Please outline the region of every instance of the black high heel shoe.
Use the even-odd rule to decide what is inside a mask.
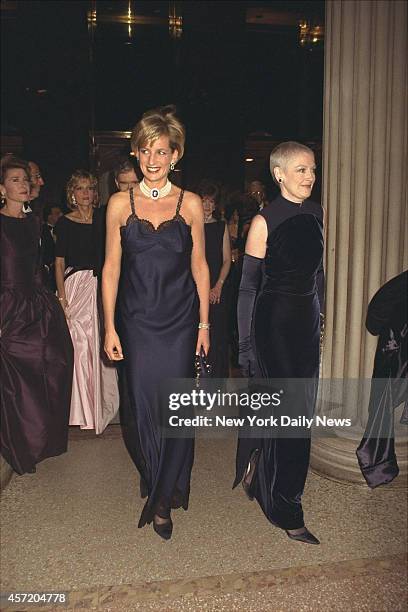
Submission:
[[[161,538],[165,540],[169,540],[171,538],[173,529],[173,524],[171,518],[168,518],[165,523],[156,523],[153,517],[153,528],[154,530]]]
[[[249,463],[250,467],[248,471],[244,477],[241,484],[247,497],[250,501],[254,501],[254,495],[252,494],[251,487],[259,455],[259,450],[255,449],[251,454]]]
[[[285,531],[289,538],[297,541],[309,544],[318,545],[320,544],[320,542],[305,526],[303,531],[297,534],[290,533],[290,531],[286,529],[285,530]]]

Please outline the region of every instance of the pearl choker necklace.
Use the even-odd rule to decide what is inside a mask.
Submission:
[[[157,200],[166,196],[170,193],[172,184],[168,179],[164,186],[161,189],[155,188],[150,189],[146,184],[144,178],[139,184],[140,189],[143,194],[148,197],[154,200]]]

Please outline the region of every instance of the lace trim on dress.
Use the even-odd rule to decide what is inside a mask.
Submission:
[[[126,226],[127,226],[134,222],[138,222],[142,225],[146,227],[150,231],[155,232],[159,232],[169,225],[176,221],[179,221],[183,223],[188,226],[189,225],[180,213],[176,214],[172,219],[165,220],[159,224],[156,228],[151,221],[147,220],[148,219],[139,218],[136,213],[135,214],[131,214],[128,218],[126,222]]]
[[[136,221],[147,228],[150,232],[159,232],[169,225],[178,220],[188,226],[189,225],[184,218],[179,212],[184,194],[184,190],[181,190],[177,205],[175,214],[172,218],[162,221],[156,228],[150,220],[138,217],[134,207],[134,203],[133,188],[130,191],[130,198],[131,208],[132,212],[127,219],[125,226],[127,226]]]

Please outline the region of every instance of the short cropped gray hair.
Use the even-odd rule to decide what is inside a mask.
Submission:
[[[275,167],[285,168],[290,158],[296,154],[301,152],[305,152],[314,155],[313,150],[303,144],[293,141],[288,141],[278,144],[273,150],[270,155],[270,171],[274,182],[279,186],[279,183],[275,176],[274,171]]]

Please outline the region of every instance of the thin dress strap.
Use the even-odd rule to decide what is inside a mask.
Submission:
[[[180,194],[177,205],[176,210],[175,216],[178,216],[181,207],[184,194],[184,190],[182,189],[180,193]]]
[[[130,196],[130,204],[133,217],[134,216],[136,216],[135,212],[134,203],[133,187],[129,190]]]

